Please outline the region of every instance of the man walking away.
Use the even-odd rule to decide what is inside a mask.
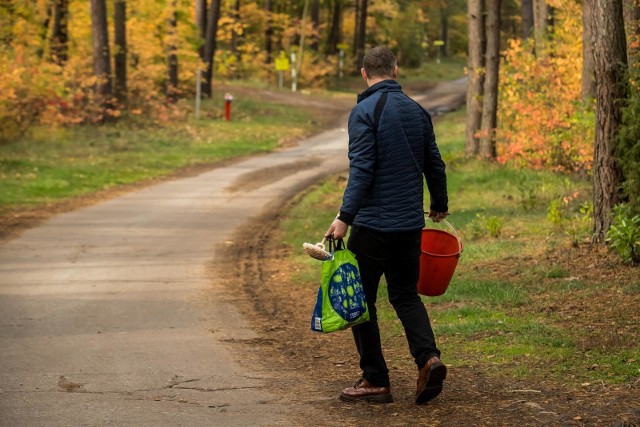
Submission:
[[[426,310],[417,292],[421,235],[424,226],[423,175],[426,179],[431,199],[429,217],[437,222],[448,215],[448,203],[445,167],[436,144],[430,116],[421,106],[403,93],[397,81],[398,67],[394,54],[386,47],[375,47],[365,55],[362,75],[369,88],[359,95],[348,121],[350,173],[339,214],[325,234],[339,240],[346,236],[348,226],[352,225],[347,247],[356,255],[370,313],[370,321],[353,327],[352,331],[360,359],[361,379],[341,393],[340,399],[350,401],[392,402],[389,373],[383,354],[377,318],[376,303],[379,281],[384,273],[387,283],[389,299],[403,325],[410,350],[418,369],[416,404],[423,404],[434,398],[441,392],[447,371],[445,365],[439,360],[440,355]]]

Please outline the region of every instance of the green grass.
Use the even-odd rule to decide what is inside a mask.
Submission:
[[[135,117],[100,126],[81,126],[54,129],[36,128],[20,139],[0,146],[0,211],[44,204],[49,202],[167,175],[181,168],[203,164],[212,164],[225,159],[269,151],[284,141],[298,138],[312,129],[312,113],[300,108],[263,102],[255,103],[247,99],[234,101],[234,116],[231,122],[221,121],[222,101],[218,99],[204,102],[202,120],[189,119],[165,124],[151,123]]]
[[[452,282],[444,295],[434,298],[424,298],[442,351],[447,361],[455,366],[483,367],[493,374],[526,379],[538,378],[541,365],[552,372],[547,378],[577,385],[591,381],[604,381],[608,383],[624,383],[640,376],[639,365],[640,344],[624,335],[610,345],[607,326],[602,326],[602,336],[595,335],[594,348],[585,351],[585,340],[590,341],[583,324],[577,326],[558,313],[546,311],[545,305],[580,295],[583,302],[612,289],[610,283],[584,281],[554,261],[545,261],[545,253],[558,248],[570,247],[570,238],[546,219],[549,201],[578,193],[578,201],[590,199],[590,183],[585,179],[540,171],[523,170],[464,158],[464,112],[458,112],[437,121],[435,127],[439,145],[447,166],[451,216],[449,220],[463,236],[465,248]],[[319,240],[338,210],[346,180],[333,176],[296,200],[288,217],[281,224],[283,241],[294,248],[292,259],[297,269],[295,283],[319,284],[319,264],[298,250],[302,242]],[[402,327],[387,299],[386,287],[383,279],[379,290],[378,311],[383,339],[387,346],[401,346],[396,354],[401,354],[406,348]],[[479,227],[478,214],[487,217],[494,216],[503,219],[504,225],[498,238],[473,231]],[[632,299],[640,293],[640,283],[631,283],[620,287],[620,292]],[[540,296],[546,296],[546,303],[539,302]],[[602,365],[604,359],[606,366],[591,367],[594,363]]]
[[[430,81],[450,81],[464,76],[464,69],[466,65],[466,60],[459,58],[443,58],[439,65],[434,57],[424,61],[422,65],[418,68],[402,68],[402,64],[400,64],[400,80],[408,83]]]

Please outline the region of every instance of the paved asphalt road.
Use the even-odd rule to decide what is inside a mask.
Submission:
[[[334,129],[305,141],[293,149],[253,158],[194,177],[159,184],[86,208],[62,214],[0,246],[0,426],[79,426],[83,425],[194,426],[287,425],[287,412],[295,410],[268,389],[269,379],[238,364],[224,341],[230,338],[250,339],[255,336],[231,303],[223,288],[214,284],[206,267],[213,259],[216,246],[225,242],[242,223],[259,214],[268,203],[286,198],[325,175],[346,169],[346,129]],[[279,179],[258,188],[241,186],[243,179],[269,167]],[[450,89],[442,85],[435,89],[445,97],[453,91],[458,102],[464,101],[464,82],[452,83]],[[203,303],[205,289],[210,297],[212,285],[214,298]]]

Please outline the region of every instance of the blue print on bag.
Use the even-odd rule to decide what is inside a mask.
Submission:
[[[328,294],[331,305],[336,312],[345,320],[351,322],[363,315],[365,305],[365,298],[358,270],[353,264],[342,264],[334,273],[329,284]]]

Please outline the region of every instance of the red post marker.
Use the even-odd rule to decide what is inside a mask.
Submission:
[[[233,97],[230,93],[226,93],[224,98],[225,100],[225,120],[230,122],[231,118],[231,103],[233,99]]]

